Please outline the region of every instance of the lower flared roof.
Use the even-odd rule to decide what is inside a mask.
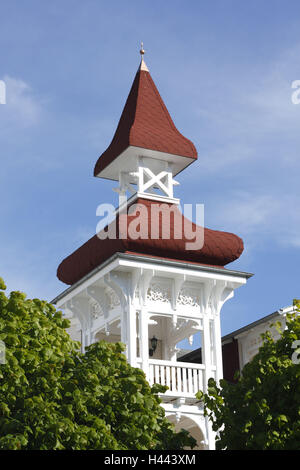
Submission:
[[[177,206],[165,203],[166,210],[172,206],[170,218],[166,217],[156,209],[159,202],[146,199],[138,199],[135,203],[135,212],[126,216],[120,213],[116,218],[116,229],[115,238],[100,239],[97,235],[94,236],[60,263],[57,272],[57,277],[63,282],[70,286],[81,279],[116,253],[131,253],[139,255],[148,255],[164,259],[168,259],[212,266],[223,267],[241,256],[244,247],[242,239],[234,234],[200,227],[186,219]],[[189,249],[185,248],[194,240],[184,234],[187,225],[195,234],[195,241],[198,235],[199,241],[204,234],[203,247],[196,249]],[[121,239],[120,226],[128,233],[126,237]],[[169,231],[169,238],[164,237]],[[177,232],[180,225],[181,233]],[[137,239],[138,232],[142,235]],[[112,223],[106,230],[112,228]],[[153,238],[153,226],[155,233]]]

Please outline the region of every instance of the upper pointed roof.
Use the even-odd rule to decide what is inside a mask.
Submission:
[[[119,122],[117,129],[110,145],[99,158],[95,166],[94,172],[94,176],[101,176],[115,179],[112,175],[114,171],[103,171],[118,158],[118,165],[112,165],[119,168],[123,166],[121,161],[124,152],[130,148],[135,154],[150,156],[170,161],[176,164],[174,174],[179,172],[197,158],[197,152],[192,142],[186,138],[177,130],[167,109],[152,79],[148,69],[143,59],[142,59],[134,80]],[[147,149],[141,153],[141,149]],[[151,155],[148,150],[152,151]]]

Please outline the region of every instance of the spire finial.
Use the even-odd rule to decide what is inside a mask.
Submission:
[[[144,55],[145,53],[143,42],[141,42],[141,46],[140,53],[141,57],[140,70],[146,71],[149,72],[149,71],[144,61]]]
[[[143,60],[143,55],[144,57],[145,51],[143,46],[143,42],[141,42],[141,47],[140,52],[142,60]]]

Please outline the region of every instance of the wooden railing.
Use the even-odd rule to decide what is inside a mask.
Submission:
[[[157,384],[166,385],[169,390],[165,393],[169,395],[171,394],[178,397],[195,397],[195,395],[199,390],[203,390],[204,380],[204,373],[205,367],[203,364],[199,364],[182,362],[178,362],[159,360],[149,360],[149,381],[150,385]]]

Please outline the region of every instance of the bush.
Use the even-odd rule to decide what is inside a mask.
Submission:
[[[7,297],[3,291],[6,287],[0,277],[0,339],[6,346],[6,363],[0,365],[0,449],[111,449],[115,450],[136,449],[180,449],[186,446],[191,447],[196,443],[185,430],[177,433],[166,418],[158,396],[164,389],[158,386],[150,387],[142,370],[131,367],[127,362],[123,353],[124,347],[121,343],[111,344],[101,342],[91,345],[83,356],[79,349],[79,343],[72,341],[65,329],[71,325],[51,303],[37,299],[26,299],[25,293],[13,292]]]
[[[300,365],[297,359],[299,351],[295,350],[295,341],[300,340],[300,315],[292,315],[287,318],[287,328],[282,332],[279,340],[275,341],[268,331],[263,336],[263,344],[258,353],[244,368],[236,384],[230,384],[224,380],[220,381],[219,387],[213,379],[210,379],[208,392],[205,396],[201,391],[196,395],[204,401],[206,415],[210,417],[213,424],[213,429],[219,433],[216,444],[217,449],[240,450],[272,450],[298,450],[300,441]],[[279,323],[276,328],[281,328]]]

